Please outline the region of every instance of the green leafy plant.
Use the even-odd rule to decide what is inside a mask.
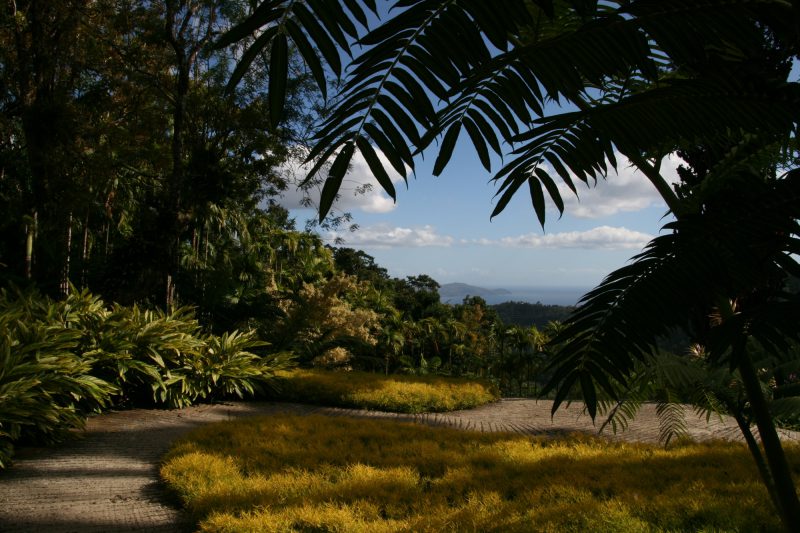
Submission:
[[[252,352],[266,345],[257,339],[254,331],[225,333],[220,336],[204,333],[190,308],[180,308],[168,313],[118,305],[106,308],[102,300],[86,291],[74,291],[63,301],[53,301],[33,291],[13,292],[2,290],[0,294],[0,467],[7,464],[16,441],[52,442],[62,439],[68,429],[82,427],[88,414],[98,412],[107,406],[152,405],[184,407],[196,402],[231,397],[242,398],[273,389],[276,371],[292,367],[293,359],[284,353],[261,355]]]
[[[21,295],[12,301],[4,290],[0,295],[0,467],[7,466],[13,451],[13,442],[20,440],[54,442],[63,438],[68,429],[83,427],[87,413],[98,411],[110,403],[111,396],[119,390],[111,383],[92,375],[93,359],[76,353],[80,338],[80,332],[53,323],[52,317],[59,313],[58,305],[37,302],[32,294]],[[30,309],[46,311],[44,319],[33,316]]]
[[[203,343],[198,337],[200,329],[190,309],[180,308],[168,314],[158,311],[140,309],[137,305],[126,307],[115,305],[102,319],[84,330],[87,352],[97,359],[96,372],[119,385],[121,392],[118,402],[125,403],[166,403],[176,407],[181,402],[172,404],[167,401],[167,376],[170,368],[178,366],[185,355],[199,350]]]
[[[233,331],[220,336],[208,335],[202,337],[202,346],[198,349],[184,354],[180,357],[181,365],[169,370],[165,382],[166,394],[165,399],[169,405],[180,407],[186,405],[199,398],[208,400],[225,397],[233,397],[242,398],[266,392],[275,392],[277,386],[274,379],[277,372],[293,366],[293,357],[287,353],[280,353],[262,357],[249,350],[265,346],[265,342],[258,340],[254,331],[244,332]]]
[[[143,309],[136,305],[129,307],[114,305],[111,310],[97,311],[79,318],[72,323],[81,332],[83,353],[95,360],[93,372],[116,384],[121,393],[116,401],[126,404],[139,404],[164,405],[175,408],[185,407],[197,402],[232,396],[240,398],[262,392],[262,387],[272,379],[274,371],[291,366],[291,358],[285,354],[259,355],[249,350],[265,347],[266,343],[257,339],[255,331],[224,333],[220,336],[204,333],[190,307],[181,307],[166,313],[160,310]],[[71,295],[65,305],[79,297]]]

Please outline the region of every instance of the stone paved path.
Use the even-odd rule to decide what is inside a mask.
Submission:
[[[406,415],[280,403],[247,402],[197,406],[182,410],[134,410],[108,413],[91,419],[79,438],[53,448],[30,448],[20,450],[11,469],[0,471],[0,533],[41,531],[50,533],[83,532],[172,532],[191,531],[192,525],[165,492],[158,478],[158,462],[173,440],[200,424],[246,416],[285,413],[307,414],[314,413],[335,416],[359,416],[402,420],[481,431],[508,431],[529,434],[556,434],[578,431],[596,434],[596,429],[577,403],[560,410],[554,419],[550,419],[551,402],[522,399],[507,399],[477,409],[443,414]],[[690,435],[697,440],[716,438],[740,440],[739,431],[733,419],[712,419],[709,423],[688,411]],[[653,406],[645,406],[626,431],[609,438],[650,442],[657,442],[658,424]],[[800,442],[800,433],[782,432],[783,439]]]

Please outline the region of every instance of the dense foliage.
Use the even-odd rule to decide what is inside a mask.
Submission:
[[[271,206],[270,198],[285,185],[276,168],[288,155],[282,137],[264,131],[268,113],[262,101],[266,88],[256,76],[266,71],[263,62],[253,64],[253,76],[233,94],[223,93],[235,51],[213,52],[207,46],[215,34],[246,12],[247,2],[227,1],[179,2],[135,2],[70,0],[65,2],[17,2],[3,11],[0,23],[0,78],[3,82],[0,154],[0,235],[1,278],[19,282],[32,281],[49,295],[66,294],[70,283],[124,304],[145,301],[161,305],[190,300],[206,303],[212,308],[236,294],[223,281],[233,263],[239,271],[247,261],[249,240],[239,238],[246,233],[287,226],[285,214]]]
[[[682,444],[668,451],[650,445],[616,443],[579,436],[555,440],[519,435],[469,432],[386,421],[312,416],[281,416],[205,426],[174,445],[162,468],[162,475],[200,524],[200,531],[416,531],[621,532],[776,531],[781,527],[744,447],[735,443]],[[788,450],[796,461],[799,450],[794,446]]]
[[[257,353],[264,343],[257,340],[253,331],[228,333],[218,336],[203,331],[189,309],[181,308],[169,313],[143,310],[137,307],[106,306],[103,301],[86,292],[73,292],[65,300],[53,301],[34,293],[12,294],[2,290],[0,297],[0,467],[6,466],[16,441],[52,442],[64,438],[68,429],[82,427],[86,417],[105,408],[128,406],[132,403],[168,407],[181,407],[216,398],[244,398],[274,386],[274,372],[287,367],[289,359],[285,354],[267,355]]]
[[[560,322],[564,320],[575,310],[574,306],[551,305],[549,304],[511,301],[493,305],[492,307],[499,317],[504,323],[528,327],[534,326],[540,329],[544,328],[551,322]]]
[[[0,96],[0,286],[32,286],[50,298],[66,298],[72,285],[123,306],[135,306],[137,317],[174,313],[181,306],[190,306],[198,323],[214,333],[255,330],[270,354],[291,351],[301,364],[392,372],[495,376],[506,345],[498,340],[508,332],[480,298],[451,307],[438,304],[437,283],[425,274],[394,280],[366,254],[346,248],[328,249],[314,233],[296,231],[278,195],[289,186],[286,162],[295,161],[317,112],[319,94],[310,89],[319,72],[304,69],[296,54],[308,48],[276,50],[276,64],[269,54],[247,52],[257,36],[247,36],[230,48],[210,46],[214,38],[252,13],[251,3],[242,0],[74,1],[52,3],[16,2],[0,18],[0,75],[5,89]],[[286,77],[280,107],[267,98],[280,71]],[[325,225],[348,220],[343,213],[326,219]],[[513,348],[533,353],[534,347]],[[110,332],[96,331],[98,340]]]

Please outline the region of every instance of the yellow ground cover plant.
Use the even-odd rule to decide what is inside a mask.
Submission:
[[[616,532],[779,531],[780,525],[745,447],[737,443],[681,444],[669,450],[642,444],[613,443],[586,435],[557,439],[509,434],[467,432],[391,421],[337,417],[287,415],[255,418],[210,425],[199,429],[174,445],[164,462],[161,475],[182,500],[204,532],[308,531],[373,532],[405,531]],[[800,449],[796,446],[787,449],[792,463],[799,475]]]
[[[499,390],[489,382],[473,379],[436,376],[384,375],[360,372],[335,372],[319,370],[298,370],[279,372],[281,399],[326,405],[331,405],[406,413],[441,412],[472,408],[499,400]]]

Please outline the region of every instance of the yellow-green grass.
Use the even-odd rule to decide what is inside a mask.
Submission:
[[[325,405],[331,405],[406,413],[441,412],[472,408],[499,400],[499,391],[492,383],[482,380],[433,376],[384,375],[359,372],[336,372],[317,370],[294,370],[279,373],[281,394],[282,399]]]
[[[307,531],[369,532],[466,531],[539,532],[779,531],[780,524],[744,445],[732,443],[681,444],[669,450],[642,444],[612,443],[596,438],[578,435],[556,440],[512,434],[466,432],[384,420],[288,415],[240,420],[202,427],[175,445],[166,458],[161,474],[199,523],[201,532]],[[791,445],[787,450],[796,475],[800,473],[800,448]]]

